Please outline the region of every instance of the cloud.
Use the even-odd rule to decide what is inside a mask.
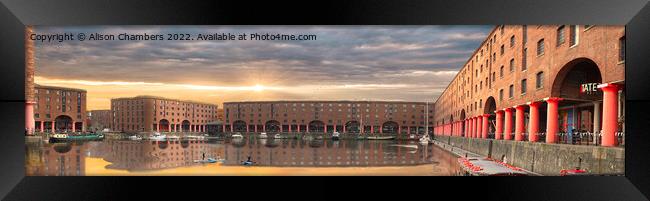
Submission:
[[[317,40],[309,41],[73,41],[57,44],[52,44],[36,42],[36,75],[46,79],[57,80],[84,81],[88,83],[113,83],[159,84],[206,90],[225,90],[229,87],[261,85],[270,89],[288,87],[299,89],[303,86],[340,86],[328,94],[314,95],[307,92],[275,93],[294,98],[338,98],[342,99],[381,98],[419,101],[439,94],[489,33],[491,26],[108,26],[58,27],[36,26],[36,33],[154,33],[164,34],[173,33],[205,34],[216,33],[246,33],[317,34]]]

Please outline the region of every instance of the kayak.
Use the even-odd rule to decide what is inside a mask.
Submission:
[[[221,159],[217,160],[212,158],[207,158],[209,159],[201,160],[196,160],[193,162],[200,163],[210,163],[223,162],[224,160],[225,159]]]

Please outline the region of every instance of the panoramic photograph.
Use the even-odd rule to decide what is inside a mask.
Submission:
[[[625,26],[595,25],[472,25],[400,26],[27,26],[25,35],[26,59],[25,90],[25,168],[27,176],[179,176],[183,175],[216,176],[490,176],[624,176],[625,165]]]

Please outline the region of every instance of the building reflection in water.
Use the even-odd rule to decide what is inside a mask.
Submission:
[[[80,176],[85,175],[85,159],[84,154],[87,147],[85,144],[61,143],[56,143],[50,144],[40,141],[36,142],[26,142],[26,175],[31,176]]]
[[[434,149],[432,145],[424,146],[413,143],[405,142],[398,143],[393,141],[370,141],[344,140],[340,141],[322,140],[313,140],[311,141],[299,140],[252,139],[254,140],[234,140],[228,143],[232,146],[226,146],[225,152],[226,156],[226,160],[225,165],[238,165],[243,161],[247,160],[248,156],[258,165],[265,166],[290,166],[313,167],[339,167],[362,166],[408,166],[432,163],[432,156],[444,150]]]
[[[134,171],[158,170],[200,165],[194,161],[204,158],[218,158],[225,159],[224,166],[238,166],[250,156],[256,166],[287,167],[370,167],[413,166],[427,164],[432,164],[432,171],[438,172],[448,175],[453,175],[458,168],[457,157],[434,145],[421,145],[413,142],[351,140],[332,141],[328,140],[258,139],[244,139],[242,140],[212,141],[198,140],[147,141],[110,140],[81,143],[55,143],[31,142],[27,143],[26,165],[27,175],[54,175],[58,176],[79,175],[84,175],[85,163],[85,158],[101,158],[110,164],[99,168]]]
[[[173,140],[171,141],[108,141],[104,142],[108,148],[109,153],[102,157],[111,164],[105,168],[112,169],[119,169],[133,171],[152,170],[199,165],[195,160],[223,157],[223,145],[209,144],[203,140]]]

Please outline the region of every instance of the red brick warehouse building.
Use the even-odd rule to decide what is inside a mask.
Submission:
[[[111,99],[112,123],[112,130],[132,133],[137,132],[150,132],[154,131],[161,132],[207,132],[206,124],[217,119],[217,112],[218,106],[214,104],[204,103],[193,101],[172,99],[153,96],[135,96],[137,97]]]
[[[87,92],[81,89],[70,88],[50,86],[45,86],[36,84],[33,89],[34,98],[32,104],[32,116],[26,116],[31,119],[34,132],[84,132],[87,126],[84,120],[87,118],[86,106]]]
[[[255,102],[224,102],[224,119],[223,130],[227,132],[295,132],[330,133],[337,131],[341,133],[391,133],[395,134],[424,133],[427,119],[429,120],[429,131],[432,131],[433,103],[427,104],[423,102],[374,101],[259,101]]]
[[[548,143],[556,143],[560,140],[577,136],[575,132],[586,133],[601,133],[602,139],[593,138],[604,146],[618,146],[624,125],[625,26],[565,25],[505,25],[495,27],[481,45],[469,59],[437,101],[435,105],[435,133],[440,135],[463,136],[473,138],[490,138],[523,141],[544,141]]]

